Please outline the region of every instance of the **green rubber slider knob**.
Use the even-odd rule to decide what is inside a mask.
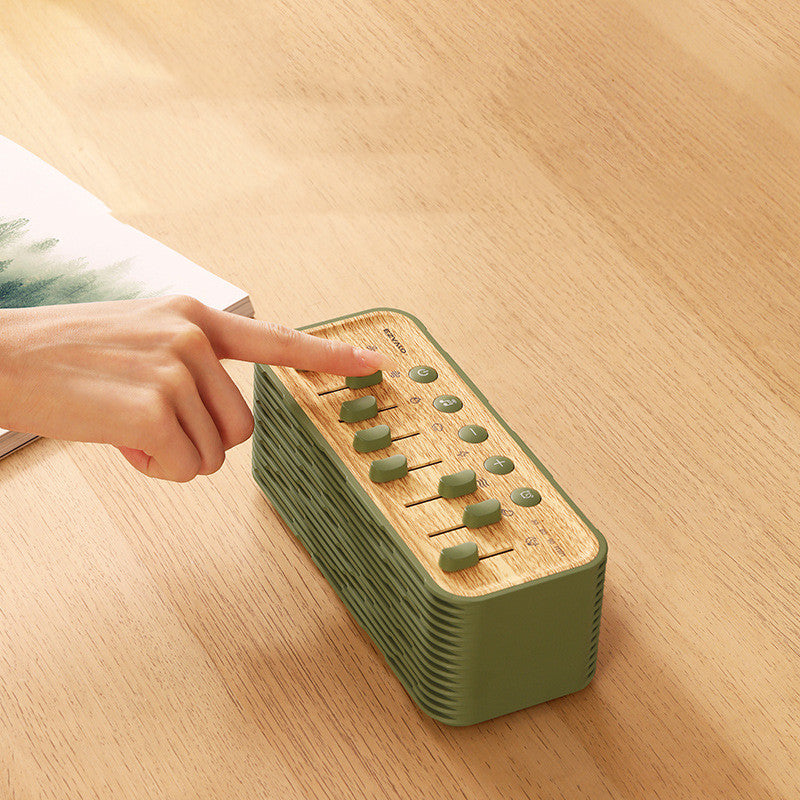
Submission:
[[[371,395],[366,395],[355,399],[344,401],[341,406],[340,413],[340,419],[345,422],[356,422],[368,419],[377,415],[377,401],[375,397]]]
[[[386,458],[375,460],[371,463],[370,468],[369,477],[373,482],[380,483],[389,481],[404,477],[408,472],[408,467],[406,455],[401,454],[397,454]]]
[[[477,543],[473,542],[465,542],[454,546],[443,548],[440,553],[439,560],[439,565],[442,570],[446,572],[453,572],[473,566],[479,562]]]
[[[353,446],[356,451],[362,453],[367,453],[387,447],[391,444],[391,437],[389,425],[382,424],[358,431],[354,434]]]
[[[438,492],[441,497],[450,499],[459,497],[477,491],[477,480],[475,471],[471,469],[466,469],[456,473],[445,475],[440,478],[438,486]]]
[[[499,522],[501,518],[501,506],[497,499],[492,498],[481,502],[469,505],[464,508],[462,521],[465,526],[469,528],[475,528]]]
[[[382,371],[379,370],[371,374],[364,376],[348,376],[345,380],[346,386],[351,389],[356,389],[368,387],[381,383],[383,378]]]

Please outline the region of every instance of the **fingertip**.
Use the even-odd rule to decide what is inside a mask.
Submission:
[[[365,375],[391,367],[396,366],[396,362],[390,357],[382,352],[359,348],[354,348],[353,355],[359,371],[357,375]]]

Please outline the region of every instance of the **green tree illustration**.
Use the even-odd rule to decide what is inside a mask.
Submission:
[[[130,299],[155,293],[143,283],[130,278],[131,259],[127,259],[105,266],[91,266],[84,257],[69,259],[60,258],[52,252],[59,240],[53,237],[30,242],[28,218],[0,219],[0,308],[16,308],[117,299]]]

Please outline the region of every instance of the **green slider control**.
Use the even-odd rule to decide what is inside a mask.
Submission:
[[[362,453],[367,453],[387,447],[391,444],[391,437],[389,425],[382,424],[373,427],[357,431],[354,436],[353,445],[356,451]]]
[[[460,544],[442,549],[439,558],[439,565],[442,570],[446,572],[453,572],[473,566],[479,562],[478,549],[476,542],[465,542]]]
[[[464,508],[462,521],[465,526],[469,528],[475,528],[499,522],[501,518],[501,506],[497,499],[492,498],[481,502],[469,505]]]
[[[369,477],[373,482],[380,483],[386,482],[404,477],[408,472],[408,466],[406,456],[402,454],[397,454],[386,458],[375,460],[370,465]]]
[[[365,396],[345,401],[341,404],[340,415],[340,419],[345,422],[356,422],[372,418],[378,413],[376,397],[370,395]]]
[[[438,486],[438,492],[441,497],[449,499],[460,497],[464,495],[477,491],[477,482],[476,473],[471,469],[466,469],[456,473],[445,475],[440,478]]]
[[[383,378],[382,371],[379,370],[371,374],[364,376],[347,376],[345,382],[346,386],[351,389],[358,389],[372,386],[381,383]]]

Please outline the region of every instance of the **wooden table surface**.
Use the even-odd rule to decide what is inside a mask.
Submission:
[[[0,130],[100,196],[120,217],[250,291],[259,317],[297,326],[378,305],[399,306],[421,318],[609,540],[609,560],[597,675],[581,693],[468,728],[449,728],[424,717],[260,493],[249,475],[249,443],[234,449],[220,472],[180,486],[144,479],[108,447],[43,440],[0,462],[0,798],[797,798],[800,794],[799,544],[800,386],[800,234],[800,11],[776,0],[716,0],[390,4],[380,0],[162,3],[4,0],[0,25]],[[252,391],[251,366],[231,363],[230,371],[246,396]]]

